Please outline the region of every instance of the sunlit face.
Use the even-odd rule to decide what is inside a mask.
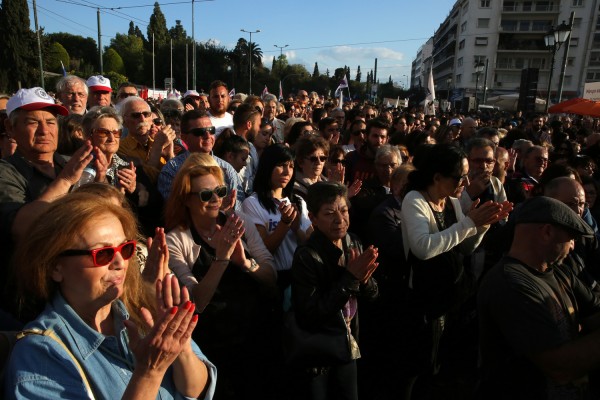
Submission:
[[[209,133],[206,133],[202,136],[196,136],[190,133],[182,132],[181,138],[187,145],[190,152],[210,153],[212,151],[215,141],[215,136]],[[188,121],[188,132],[196,128],[207,128],[213,126],[211,120],[207,116],[202,118],[196,119]]]
[[[229,105],[229,94],[224,86],[220,86],[210,90],[209,104],[211,113],[216,116],[220,116],[224,114],[227,110]]]
[[[388,138],[386,129],[376,127],[372,127],[368,133],[367,140],[369,147],[373,150],[375,150],[387,143]]]
[[[119,124],[115,119],[106,117],[95,121],[92,126],[92,134],[91,138],[93,146],[98,147],[105,155],[109,155],[111,156],[117,152],[120,144],[120,137],[115,137],[114,132],[120,130]]]
[[[536,179],[539,179],[543,172],[546,168],[548,164],[548,150],[540,148],[536,148],[531,151],[523,160],[523,165],[527,174]]]
[[[43,110],[29,111],[20,110],[14,126],[10,124],[10,119],[7,120],[7,131],[16,141],[20,152],[24,154],[26,158],[31,159],[47,156],[51,157],[57,148],[58,134],[58,123],[56,115],[49,111],[42,109]]]
[[[64,92],[60,92],[58,95],[61,102],[69,111],[69,113],[74,114],[84,114],[86,108],[88,97],[87,91],[84,83],[77,81],[67,86]]]
[[[143,100],[137,100],[129,104],[128,110],[123,116],[123,124],[127,129],[129,134],[135,137],[139,141],[147,141],[152,121],[152,114],[149,105]],[[139,113],[147,113],[147,117]]]
[[[325,127],[324,132],[321,132],[324,138],[332,144],[337,144],[339,140],[340,136],[340,128],[337,122],[335,122]]]
[[[300,167],[304,175],[311,179],[315,179],[321,176],[327,157],[323,149],[317,149],[312,153],[307,156],[300,161]]]
[[[494,152],[491,147],[487,146],[488,147],[476,147],[472,148],[469,154],[469,169],[471,176],[480,175],[488,182],[493,172],[495,164]]]
[[[236,172],[240,172],[241,169],[247,165],[249,154],[249,148],[245,148],[240,151],[236,153],[229,153],[226,159],[232,166],[236,171]]]
[[[209,101],[207,96],[203,95],[202,94],[199,98],[198,109],[202,111],[205,111],[209,109],[210,107]]]
[[[563,184],[558,192],[554,198],[560,201],[565,204],[575,212],[581,217],[585,209],[586,201],[586,196],[584,188],[574,180],[569,184]]]
[[[330,240],[335,243],[337,243],[346,236],[349,225],[349,208],[346,199],[338,196],[332,203],[322,204],[317,214],[310,213],[310,216],[313,227],[321,232]]]
[[[269,121],[270,121],[275,118],[275,117],[277,113],[277,103],[273,100],[266,102],[265,107],[263,113],[264,113],[264,117]]]
[[[103,107],[111,105],[111,92],[103,90],[95,90],[91,92],[89,98],[90,108],[94,106],[101,106]]]
[[[223,200],[213,193],[212,198],[207,202],[203,202],[199,197],[198,193],[205,190],[213,190],[217,187],[222,185],[212,174],[195,177],[191,179],[191,190],[185,204],[192,216],[199,216],[210,219],[216,219]]]
[[[86,255],[63,257],[59,257],[56,266],[51,275],[52,279],[58,283],[62,294],[66,299],[68,303],[76,308],[80,306],[87,308],[94,305],[99,308],[108,304],[122,296],[129,261],[124,259],[118,251],[111,262],[104,266],[94,266],[92,255]],[[73,241],[69,249],[89,250],[109,246],[118,246],[130,239],[126,237],[120,221],[114,214],[107,213],[92,219],[85,225],[80,234],[73,237]]]
[[[375,171],[377,176],[379,180],[382,184],[388,185],[391,179],[391,175],[394,169],[395,169],[400,165],[400,161],[396,155],[392,153],[386,155],[379,158],[375,163]]]
[[[260,129],[259,133],[255,136],[253,144],[258,149],[263,149],[267,147],[270,143],[273,133],[273,128],[269,125],[265,125]]]
[[[294,160],[289,160],[276,165],[273,169],[271,176],[271,189],[277,189],[286,187],[290,181],[293,175],[294,167]]]

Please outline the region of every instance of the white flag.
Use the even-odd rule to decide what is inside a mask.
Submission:
[[[347,77],[346,79],[346,75],[345,74],[343,78],[340,82],[340,83],[335,92],[335,97],[341,96],[340,95],[342,90],[349,87]]]
[[[435,98],[435,90],[432,70],[432,66],[430,66],[430,71],[427,86],[427,95],[425,101],[425,115],[435,115],[435,108],[434,104]]]

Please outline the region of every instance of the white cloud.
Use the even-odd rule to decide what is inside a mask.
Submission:
[[[371,47],[367,48],[361,47],[338,46],[332,48],[322,49],[317,53],[319,56],[331,59],[348,64],[351,60],[362,59],[372,59],[376,58],[384,60],[395,60],[400,61],[404,59],[404,54],[384,47]]]

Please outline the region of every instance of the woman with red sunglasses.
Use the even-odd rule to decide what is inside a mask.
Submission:
[[[234,194],[228,195],[221,169],[210,155],[196,153],[189,156],[176,175],[165,209],[166,239],[170,255],[169,265],[181,283],[186,286],[201,316],[193,337],[207,355],[219,367],[219,383],[216,389],[216,397],[223,399],[253,398],[264,394],[266,378],[263,373],[270,364],[267,359],[276,353],[275,342],[271,337],[274,331],[271,313],[272,308],[271,297],[266,295],[270,288],[274,288],[275,275],[271,266],[250,256],[262,241],[254,226],[248,226],[240,216],[235,214],[226,215],[220,209],[233,207]],[[264,252],[269,252],[262,246]]]
[[[135,219],[130,212],[110,201],[89,193],[73,193],[54,202],[32,227],[16,254],[21,304],[27,303],[31,306],[45,304],[45,308],[33,322],[29,323],[15,346],[5,374],[5,398],[18,399],[79,398],[105,399],[124,398],[147,398],[178,399],[182,397],[211,399],[215,388],[216,370],[190,338],[198,319],[187,289],[180,289],[176,280],[169,274],[156,281],[156,294],[154,302],[144,288],[135,255],[137,228]],[[163,238],[154,247],[158,261],[169,258]]]

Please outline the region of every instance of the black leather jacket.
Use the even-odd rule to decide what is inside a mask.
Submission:
[[[316,228],[305,244],[297,248],[294,257],[292,267],[292,305],[295,312],[298,324],[304,329],[311,331],[322,331],[345,336],[347,332],[341,310],[352,295],[362,299],[374,300],[378,295],[378,288],[375,280],[371,277],[366,284],[362,284],[345,268],[338,265],[339,259],[344,253]],[[347,234],[343,241],[344,251],[347,255],[349,246],[354,246],[362,252],[362,246],[356,238]],[[351,330],[354,338],[358,341],[358,310],[351,322]]]

